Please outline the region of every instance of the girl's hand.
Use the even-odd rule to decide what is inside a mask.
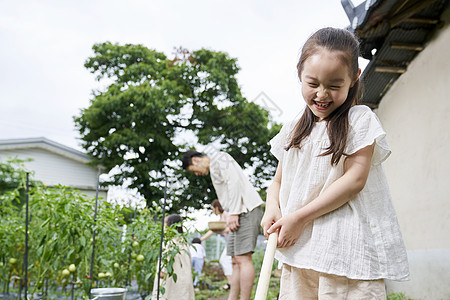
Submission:
[[[282,248],[289,247],[296,243],[303,231],[308,222],[301,218],[299,218],[298,213],[294,212],[283,217],[273,224],[267,231],[269,234],[279,229],[277,248]]]
[[[263,229],[264,236],[265,236],[267,240],[269,236],[269,234],[267,231],[272,225],[280,219],[282,215],[281,214],[280,208],[276,206],[271,206],[273,207],[266,207],[266,208],[265,212],[261,221],[261,226]]]

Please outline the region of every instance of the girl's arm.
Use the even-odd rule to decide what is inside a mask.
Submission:
[[[271,233],[280,228],[278,242],[278,247],[288,247],[294,244],[298,239],[306,225],[319,217],[338,208],[347,202],[359,193],[364,187],[370,170],[372,157],[375,144],[372,144],[345,158],[344,165],[344,174],[334,182],[315,199],[303,207],[279,220],[269,228],[267,232]]]
[[[261,225],[263,229],[265,237],[268,238],[269,233],[266,230],[281,218],[281,213],[279,205],[279,195],[281,183],[282,175],[282,166],[279,161],[277,168],[273,181],[269,187],[267,191],[266,203],[266,207],[264,215],[261,222]]]
[[[219,234],[225,234],[229,232],[229,228],[227,226],[224,230],[220,231],[215,231],[209,230],[206,234],[201,237],[200,238],[201,242],[205,241],[207,239],[212,236],[212,235],[216,233]]]
[[[226,227],[221,233],[221,234],[225,234],[229,233],[230,230],[229,227]]]
[[[207,239],[213,235],[215,233],[211,230],[209,230],[206,234],[201,237],[200,238],[201,242],[205,241]]]

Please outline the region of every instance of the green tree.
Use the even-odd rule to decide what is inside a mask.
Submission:
[[[173,210],[202,207],[215,197],[210,180],[187,175],[181,170],[180,153],[198,145],[212,145],[217,150],[228,151],[242,167],[253,170],[252,181],[260,189],[275,170],[276,162],[269,152],[268,142],[279,129],[279,125],[271,121],[268,112],[254,103],[247,101],[242,95],[236,77],[239,70],[236,59],[230,57],[225,53],[203,49],[191,52],[181,48],[175,51],[173,58],[169,58],[163,53],[138,45],[127,44],[123,46],[107,42],[93,45],[94,55],[85,61],[85,67],[107,86],[103,90],[94,91],[90,106],[80,111],[80,115],[74,118],[76,126],[80,132],[83,146],[94,158],[94,164],[101,164],[111,171],[111,180],[106,183],[120,185],[127,181],[130,188],[136,188],[147,199],[147,206],[151,206],[163,196],[164,177],[168,176],[170,183],[170,205]]]

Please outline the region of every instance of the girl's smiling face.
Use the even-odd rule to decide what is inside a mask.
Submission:
[[[359,76],[361,70],[353,80],[350,76],[350,68],[345,62],[343,53],[339,51],[331,51],[322,49],[305,60],[300,78],[302,85],[302,93],[304,100],[315,116],[321,121],[328,117],[334,111],[344,103],[347,97],[349,90],[354,84]]]

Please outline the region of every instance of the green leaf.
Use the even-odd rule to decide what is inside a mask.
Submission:
[[[42,228],[47,225],[50,221],[52,219],[49,218],[43,222],[40,227]]]
[[[144,279],[146,281],[148,281],[152,275],[152,273],[147,273]]]

